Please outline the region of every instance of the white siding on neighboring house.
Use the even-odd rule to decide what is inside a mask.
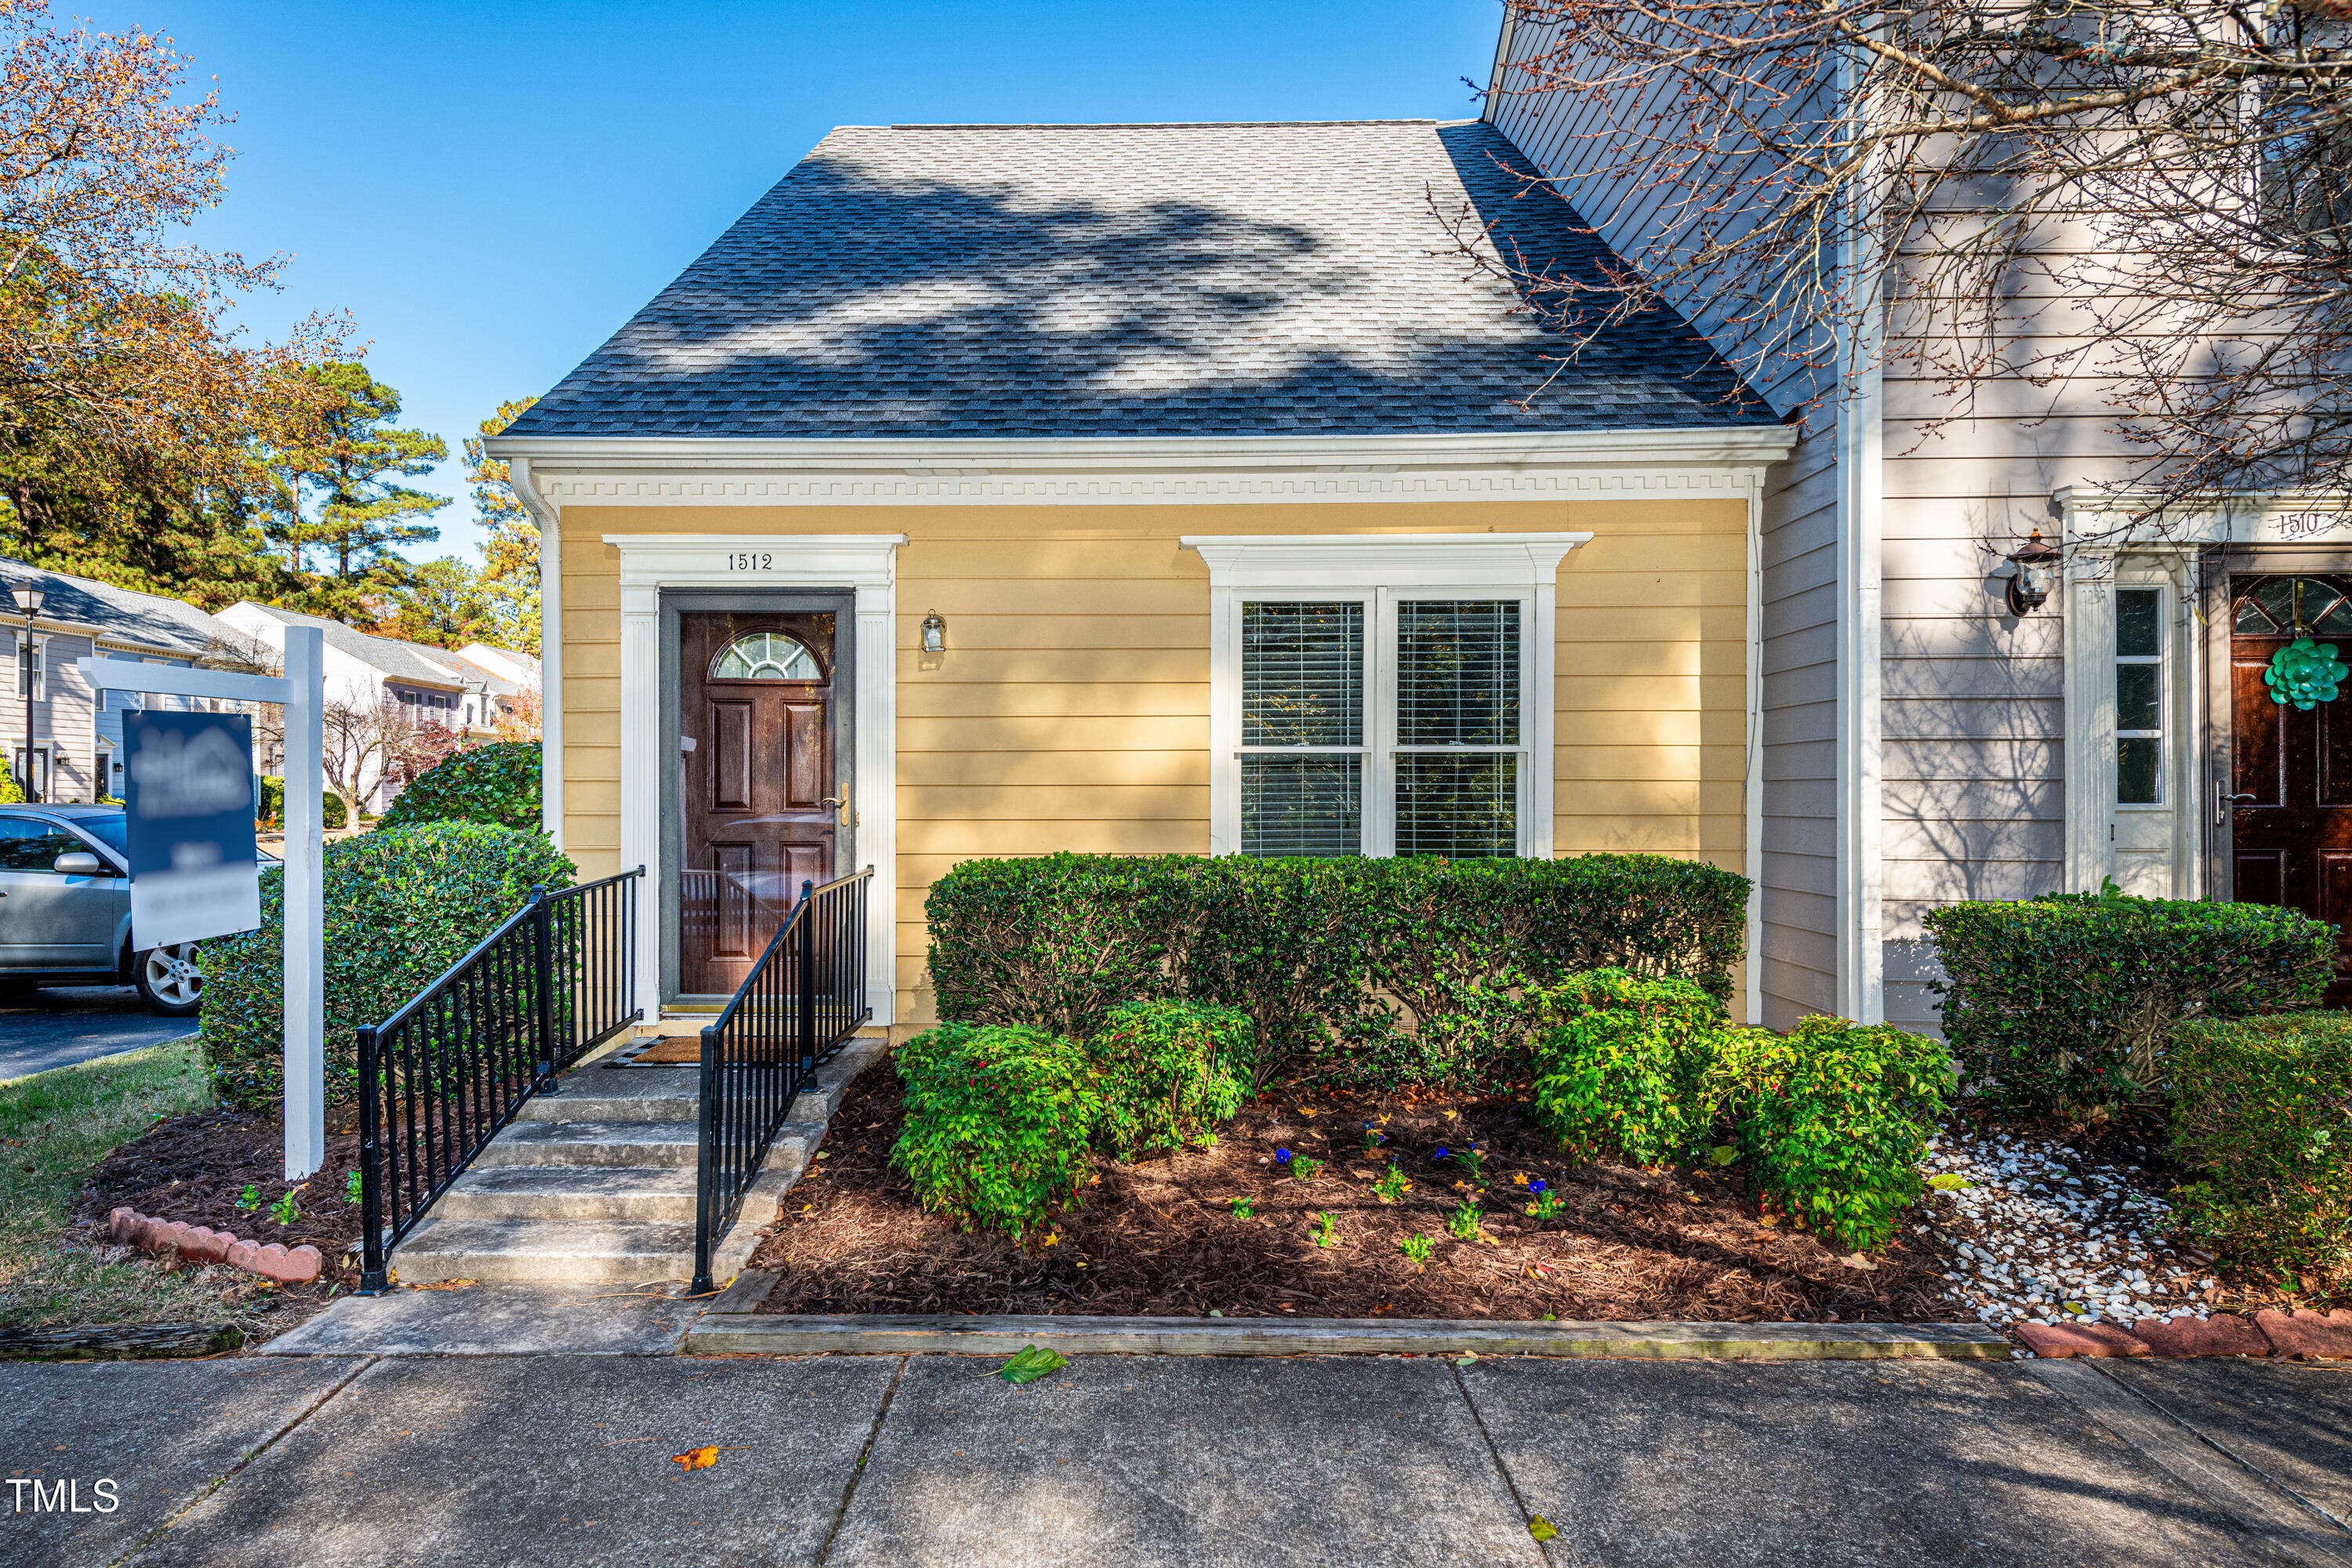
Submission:
[[[2156,551],[2077,563],[2064,590],[2023,619],[2006,609],[2004,556],[2038,526],[2057,541],[2054,492],[2127,477],[2132,458],[2095,385],[2045,390],[2021,380],[1980,382],[1968,418],[1922,440],[1924,424],[1948,411],[1948,391],[1930,376],[1892,340],[1877,401],[1846,406],[1844,441],[1817,416],[1808,437],[1769,477],[1761,523],[1763,637],[1762,965],[1768,1024],[1784,1026],[1807,1011],[1847,1011],[1930,1030],[1936,1026],[1935,960],[1920,922],[1927,911],[1963,899],[2011,899],[2097,883],[2108,872],[2135,892],[2200,897],[2193,805],[2188,554]],[[2116,581],[2168,584],[2169,636],[2183,654],[2176,691],[2183,766],[2161,807],[2117,807],[2095,716],[2103,683],[2113,683],[2111,611]],[[1516,97],[1492,96],[1488,118],[1557,179],[1615,154],[1574,141],[1578,130],[1636,122],[1639,106],[1552,94]],[[1661,207],[1657,196],[1564,179],[1580,212],[1622,254],[1640,252]],[[2069,862],[2067,615],[2084,621],[2075,654],[2078,826]],[[1875,615],[1875,670],[1840,669],[1841,629],[1866,632]],[[1884,989],[1866,953],[1840,952],[1869,913],[1865,894],[1877,904]],[[1811,384],[1765,373],[1749,379],[1777,407],[1793,408]],[[1712,300],[1676,301],[1736,361],[1744,342],[1725,338]],[[1875,438],[1877,483],[1839,472],[1839,455]],[[1875,764],[1875,838],[1838,816],[1865,802]],[[1525,58],[1546,40],[1521,27],[1502,54]],[[1843,687],[1846,745],[1837,744]]]

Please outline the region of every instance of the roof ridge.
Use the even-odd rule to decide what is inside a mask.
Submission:
[[[994,131],[1010,130],[1080,131],[1184,129],[1354,127],[1373,126],[1435,126],[1441,122],[1427,117],[1283,121],[1279,120],[1116,122],[898,122],[881,127],[843,126],[835,129],[885,129],[892,131]]]

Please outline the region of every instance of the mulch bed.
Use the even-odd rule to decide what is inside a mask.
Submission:
[[[1129,1165],[1102,1161],[1079,1208],[1024,1247],[996,1234],[960,1234],[917,1205],[909,1183],[887,1165],[901,1121],[900,1082],[886,1063],[854,1080],[830,1128],[823,1157],[790,1194],[790,1214],[761,1244],[751,1265],[781,1275],[761,1310],[772,1313],[992,1312],[1243,1317],[1911,1321],[1963,1321],[1969,1314],[1938,1296],[1937,1258],[1899,1241],[1860,1270],[1815,1237],[1765,1223],[1731,1178],[1564,1160],[1514,1101],[1423,1094],[1346,1095],[1282,1087],[1246,1107],[1213,1147]],[[1484,1152],[1484,1238],[1465,1244],[1447,1234],[1446,1215],[1469,1191],[1459,1163],[1433,1155],[1474,1142]],[[1514,1175],[1543,1179],[1566,1208],[1548,1222],[1528,1216],[1529,1193]],[[1394,1205],[1380,1202],[1372,1184],[1391,1157],[1412,1185]],[[1279,1148],[1324,1162],[1319,1175],[1300,1183],[1275,1160]],[[1409,1234],[1430,1238],[1433,1257],[1418,1268],[1398,1250]],[[1310,1239],[1318,1212],[1328,1213],[1340,1241],[1327,1248]],[[1385,1139],[1375,1154],[1364,1153],[1367,1121]],[[1247,1200],[1253,1217],[1237,1217],[1234,1200]]]
[[[110,1152],[86,1184],[80,1217],[101,1224],[116,1206],[128,1206],[152,1217],[204,1226],[262,1244],[314,1245],[328,1261],[321,1283],[334,1279],[343,1254],[362,1235],[360,1206],[344,1196],[347,1173],[357,1167],[359,1138],[331,1106],[324,1163],[296,1193],[297,1219],[280,1226],[268,1212],[290,1185],[284,1179],[284,1133],[279,1120],[237,1110],[216,1109],[169,1120]],[[257,1192],[258,1205],[241,1209],[237,1202],[248,1184]]]

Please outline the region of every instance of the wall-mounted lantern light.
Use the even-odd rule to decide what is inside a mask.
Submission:
[[[921,625],[921,651],[927,654],[942,654],[944,647],[945,622],[934,609],[927,615]]]
[[[2042,605],[2049,598],[2056,568],[2062,558],[2060,551],[2045,542],[2036,527],[2024,545],[2004,557],[2015,566],[2014,574],[2008,581],[2006,590],[2007,604],[2013,614],[2021,616]]]

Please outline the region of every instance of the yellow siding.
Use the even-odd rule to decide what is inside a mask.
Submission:
[[[617,552],[600,542],[604,533],[907,533],[898,559],[898,969],[902,1018],[929,1016],[922,902],[930,881],[962,858],[1051,851],[1205,852],[1210,826],[1208,571],[1176,542],[1181,534],[1589,531],[1596,537],[1562,561],[1558,593],[1555,852],[1644,849],[1740,868],[1745,739],[1745,502],[1681,500],[1492,504],[1066,508],[571,508],[562,518],[565,839],[586,875],[617,869],[619,738]],[[949,624],[946,655],[919,654],[919,626],[935,609]]]

